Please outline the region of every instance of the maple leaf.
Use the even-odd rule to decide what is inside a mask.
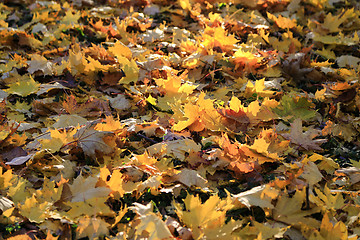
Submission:
[[[75,202],[66,202],[65,205],[71,208],[71,209],[64,214],[65,216],[70,218],[71,219],[77,219],[82,216],[84,215],[89,216],[95,216],[99,215],[104,216],[111,216],[113,215],[113,211],[105,203],[108,198],[107,196],[105,197],[94,197],[83,201]]]
[[[283,15],[278,15],[278,17],[277,17],[272,14],[268,12],[267,13],[268,18],[274,21],[275,21],[276,25],[280,28],[286,29],[295,28],[297,26],[296,21],[296,19],[292,19],[285,17],[281,16]]]
[[[244,153],[244,154],[253,159],[255,159],[261,164],[265,162],[270,162],[277,161],[281,160],[277,153],[271,153],[269,152],[269,148],[271,143],[266,141],[264,138],[258,138],[260,139],[255,139],[253,145],[249,146],[244,145],[240,148]]]
[[[303,132],[302,127],[302,120],[300,119],[295,119],[293,123],[291,125],[291,129],[290,134],[285,133],[281,135],[292,142],[291,143],[295,144],[302,148],[306,150],[320,150],[321,152],[322,148],[319,145],[327,141],[326,139],[317,139],[313,140],[319,133],[319,131],[310,128],[307,132]]]
[[[158,143],[151,146],[147,148],[147,152],[148,151],[150,156],[159,156],[172,155],[177,158],[181,160],[185,160],[186,154],[192,151],[197,152],[201,151],[201,146],[193,141],[193,140],[187,138],[185,139],[177,140],[166,142]]]
[[[137,82],[139,77],[139,69],[135,61],[132,58],[130,61],[125,57],[119,57],[119,59],[118,60],[122,67],[123,72],[124,70],[125,75],[124,77],[120,79],[119,83],[126,84],[128,84],[132,82]]]
[[[297,96],[293,94],[288,94],[283,96],[281,100],[279,105],[277,107],[272,109],[275,113],[282,117],[291,121],[297,118],[299,118],[303,120],[308,120],[314,118],[316,115],[316,111],[312,108],[314,108],[314,104],[305,97],[299,96]]]
[[[222,226],[224,223],[226,211],[232,207],[230,197],[225,200],[221,200],[218,196],[211,196],[206,202],[202,203],[200,199],[190,194],[184,199],[185,206],[185,210],[182,210],[181,204],[174,203],[177,213],[179,217],[185,224],[193,229],[194,238],[198,239],[202,237],[204,233],[202,229],[211,228],[216,227],[212,225],[215,225],[218,227]]]
[[[10,183],[12,182],[11,180],[16,176],[13,176],[12,170],[7,170],[5,171],[1,166],[0,169],[0,190],[4,190],[13,184]]]
[[[169,105],[173,102],[179,100],[183,101],[188,95],[190,95],[197,86],[189,82],[188,81],[188,71],[183,72],[180,76],[177,76],[177,71],[172,69],[167,71],[167,79],[160,78],[155,80],[156,84],[159,86],[159,90],[166,95],[158,99],[158,103],[154,104],[164,110],[168,110],[171,109]]]
[[[297,190],[291,198],[283,194],[279,197],[274,209],[273,210],[273,214],[274,220],[278,221],[282,221],[289,224],[293,225],[300,224],[307,224],[311,226],[316,227],[320,225],[318,221],[312,218],[308,217],[312,214],[320,211],[320,208],[316,207],[308,210],[301,210],[302,204],[305,200],[307,190],[304,187],[303,190]]]
[[[54,203],[59,200],[60,200],[62,192],[62,184],[60,187],[56,188],[55,187],[55,182],[53,181],[51,181],[47,178],[45,178],[44,181],[42,188],[40,190],[36,190],[35,195],[36,193],[36,200],[37,198],[38,202],[45,203]]]
[[[232,144],[227,134],[225,134],[222,138],[218,140],[220,147],[224,150],[222,151],[215,151],[210,155],[212,158],[216,158],[219,160],[223,160],[216,163],[214,164],[217,165],[227,167],[232,170],[240,174],[247,173],[254,171],[255,167],[255,162],[251,161],[247,161],[247,158],[243,150],[241,145],[237,141]],[[225,163],[220,163],[223,161]]]
[[[133,207],[129,207],[129,209],[133,209],[138,215],[139,221],[140,219],[140,223],[136,228],[137,232],[136,233],[140,236],[144,236],[142,231],[145,231],[148,235],[148,239],[154,240],[159,239],[172,239],[173,237],[165,223],[162,220],[159,216],[152,212],[153,206],[151,202],[146,205],[143,205],[135,202]]]
[[[247,83],[244,95],[246,97],[250,97],[254,94],[256,94],[261,97],[269,97],[273,96],[275,92],[274,91],[266,90],[264,89],[266,88],[265,83],[265,78],[258,80],[255,81],[255,84],[254,84],[250,81]]]
[[[326,239],[333,240],[337,239],[342,240],[348,239],[348,233],[346,225],[343,222],[339,221],[334,224],[332,222],[330,219],[329,214],[330,213],[326,212],[323,217],[320,228],[320,232],[316,230],[314,232],[314,229],[312,233],[309,238],[309,239],[313,240],[318,239],[324,240]]]
[[[261,186],[255,187],[250,190],[234,195],[232,195],[233,200],[235,205],[244,205],[249,208],[252,206],[258,206],[262,208],[269,208],[273,210],[274,206],[271,202],[278,197],[279,192],[277,189],[273,188],[268,185],[263,185]]]
[[[101,153],[108,154],[112,152],[113,148],[106,143],[104,142],[104,138],[107,137],[113,137],[114,133],[113,132],[105,131],[98,131],[94,129],[94,126],[88,125],[81,128],[73,135],[74,141],[76,141],[83,150],[86,155],[94,159],[96,158],[96,151]]]
[[[235,63],[235,69],[243,70],[248,72],[252,72],[261,65],[259,63],[261,62],[262,58],[257,56],[254,54],[250,52],[239,49],[234,53],[232,61]]]
[[[80,174],[74,181],[72,185],[70,185],[70,189],[72,194],[72,197],[71,202],[81,202],[86,200],[89,199],[97,197],[104,197],[108,196],[111,191],[109,188],[105,187],[96,187],[96,184],[98,180],[98,178],[90,176],[90,177],[85,178],[81,175]]]
[[[19,210],[20,214],[28,219],[32,222],[34,222],[38,223],[42,222],[46,219],[46,215],[45,213],[46,209],[50,206],[50,203],[45,202],[39,204],[35,197],[35,195],[34,194],[31,198],[27,198],[24,203],[23,205],[19,206]]]
[[[305,159],[301,162],[305,164],[302,166],[303,172],[300,176],[300,177],[305,179],[308,183],[311,188],[312,188],[313,185],[317,183],[323,179],[323,175],[320,172],[316,164],[311,161],[307,160],[309,159]]]
[[[256,221],[252,221],[250,226],[250,224],[249,224],[240,230],[236,230],[236,236],[240,236],[243,239],[266,239],[281,238],[287,230],[289,228],[285,227],[277,227],[275,222],[271,223],[268,222],[264,223],[260,223]],[[258,237],[261,235],[261,238]]]
[[[213,50],[219,49],[220,51],[227,52],[231,51],[234,47],[234,45],[239,41],[233,36],[235,35],[228,35],[226,30],[221,26],[212,28],[208,26],[206,26],[202,35],[202,43],[206,50],[211,54],[213,53]]]
[[[52,126],[57,129],[72,127],[74,127],[84,125],[88,122],[87,119],[75,114],[72,114],[68,115],[64,114],[56,117],[55,120],[56,121]]]
[[[31,75],[37,71],[42,71],[44,75],[51,75],[53,72],[53,68],[52,63],[42,56],[37,54],[33,54],[31,57],[31,61],[28,62],[29,66],[28,71]]]
[[[88,237],[89,239],[93,239],[102,236],[107,235],[109,231],[108,226],[109,228],[109,224],[102,219],[101,218],[84,216],[84,217],[80,218],[78,222],[78,226],[76,229],[76,236],[77,238],[81,238]]]
[[[180,110],[177,105],[172,105],[172,109],[175,113],[174,114],[175,119],[176,118],[181,120],[173,126],[174,130],[180,131],[187,127],[194,131],[202,131],[205,127],[212,130],[219,130],[222,128],[221,123],[221,116],[218,112],[213,105],[213,100],[209,99],[205,99],[206,96],[204,92],[202,92],[197,99],[195,104],[188,102],[184,107],[184,111],[186,108],[186,113]]]
[[[338,27],[348,19],[346,18],[350,18],[355,16],[354,9],[347,9],[349,10],[342,9],[342,11],[339,15],[335,16],[330,13],[327,14],[324,20],[324,22],[321,26],[324,28],[328,29],[330,33],[337,32],[341,31],[342,30]]]
[[[325,157],[315,153],[310,157],[308,159],[313,162],[318,162],[316,166],[320,169],[318,170],[324,170],[329,174],[334,173],[335,170],[339,168],[339,164],[334,161],[333,159]]]
[[[326,44],[344,45],[351,46],[359,43],[360,41],[358,34],[355,32],[353,36],[346,36],[341,32],[335,36],[329,35],[323,35],[316,33],[314,35],[313,40],[319,42]]]
[[[310,197],[312,201],[316,203],[318,206],[322,206],[324,209],[329,210],[334,210],[343,208],[346,204],[344,199],[341,193],[339,192],[333,194],[327,185],[326,184],[322,192],[320,189],[316,188],[314,190],[317,195],[317,197],[313,196]]]
[[[118,199],[123,196],[125,192],[123,179],[123,175],[120,171],[119,169],[114,170],[111,174],[109,170],[105,167],[104,167],[100,169],[100,177],[104,184],[106,186],[111,190],[110,195],[111,195],[116,199]],[[111,175],[110,179],[108,179],[108,176],[110,176],[110,173]]]
[[[32,197],[32,194],[28,191],[26,190],[29,186],[30,185],[28,181],[22,178],[18,177],[14,177],[10,183],[11,183],[9,188],[7,194],[15,204],[23,203],[25,199],[28,199]],[[35,205],[37,201],[33,200],[30,201],[30,205],[33,204]],[[31,209],[26,209],[29,210]]]
[[[113,47],[111,47],[108,49],[114,56],[119,58],[121,57],[125,57],[129,59],[132,57],[132,53],[131,50],[120,41],[116,41]]]
[[[72,133],[70,130],[69,132],[67,131],[59,132],[61,131],[54,129],[56,130],[49,130],[49,132],[51,133],[44,137],[39,139],[42,149],[46,149],[50,151],[52,153],[59,151],[64,145],[72,141],[73,141]]]
[[[336,61],[339,66],[339,67],[343,67],[358,68],[359,67],[360,59],[360,58],[352,56],[353,55],[343,55],[337,58],[336,57]]]
[[[240,132],[244,132],[246,131],[250,121],[245,112],[241,110],[237,112],[231,109],[231,108],[229,109],[219,109],[218,111],[224,118],[223,123],[228,129],[237,133]]]
[[[15,94],[19,95],[23,97],[27,96],[38,91],[40,86],[40,83],[35,82],[31,75],[25,75],[19,78],[17,82],[12,83],[8,85],[10,87],[4,91],[8,92],[7,93],[11,94]]]
[[[200,176],[198,172],[197,174],[197,171],[189,169],[184,169],[179,173],[174,176],[175,180],[176,180],[182,183],[188,187],[190,187],[194,185],[199,187],[204,188],[206,187],[207,180]]]

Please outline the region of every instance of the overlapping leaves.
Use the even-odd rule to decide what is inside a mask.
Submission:
[[[215,1],[181,0],[173,2],[123,1],[22,1],[0,3],[1,84],[0,101],[0,231],[3,237],[49,239],[65,238],[152,239],[357,239],[360,233],[358,196],[360,173],[358,140],[360,101],[358,78],[360,67],[359,45],[360,11],[355,1],[316,1],[312,0],[282,1]]]

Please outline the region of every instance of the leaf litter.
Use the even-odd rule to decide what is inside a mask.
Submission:
[[[189,0],[161,1],[106,0],[40,1],[17,0],[0,2],[0,100],[0,230],[2,238],[15,239],[300,239],[358,239],[360,234],[359,209],[360,156],[359,135],[360,124],[359,61],[360,8],[357,1],[298,0],[216,1]]]

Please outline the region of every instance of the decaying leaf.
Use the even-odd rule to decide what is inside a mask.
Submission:
[[[93,128],[95,126],[88,125],[81,128],[73,135],[74,139],[79,145],[83,150],[86,155],[90,157],[95,159],[96,157],[96,151],[106,154],[108,154],[113,151],[112,147],[103,141],[105,137],[110,137],[114,136],[114,132],[102,131],[98,131]]]
[[[354,240],[360,237],[360,144],[360,86],[359,82],[360,62],[360,10],[356,0],[237,0],[233,1],[197,0],[158,1],[136,0],[78,0],[66,1],[4,0],[0,5],[0,239],[185,239],[335,239]]]
[[[310,149],[317,150],[321,150],[321,148],[319,145],[327,141],[325,140],[327,139],[314,139],[319,133],[320,132],[314,129],[309,129],[308,131],[304,132],[303,133],[302,125],[302,121],[299,119],[295,119],[293,123],[291,124],[292,128],[291,129],[290,134],[282,134],[285,138],[290,140],[293,143],[306,150],[312,150]]]

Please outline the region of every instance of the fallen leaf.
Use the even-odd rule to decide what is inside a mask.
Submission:
[[[110,136],[114,136],[114,132],[104,131],[98,131],[93,128],[95,126],[88,125],[81,128],[73,135],[74,141],[76,141],[83,150],[86,155],[94,159],[96,158],[96,151],[106,154],[108,154],[113,151],[112,147],[107,144],[104,142],[104,138]]]

